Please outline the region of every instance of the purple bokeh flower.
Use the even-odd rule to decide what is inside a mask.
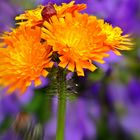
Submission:
[[[13,28],[14,22],[14,18],[17,13],[17,8],[16,10],[15,5],[10,2],[10,0],[4,1],[6,0],[0,0],[0,33],[4,31],[9,30],[12,26]]]
[[[140,16],[139,18],[140,10],[140,1],[138,0],[112,0],[103,0],[99,1],[91,0],[87,0],[87,6],[88,4],[87,12],[91,14],[97,15],[98,17],[103,18],[107,21],[114,25],[115,26],[120,26],[126,34],[131,32],[135,34],[140,34]]]
[[[115,111],[117,112],[119,118],[119,122],[125,131],[129,133],[139,135],[140,131],[140,120],[139,122],[140,115],[140,111],[137,109],[140,108],[140,97],[139,93],[140,89],[140,81],[136,79],[131,79],[127,85],[123,85],[117,82],[111,83],[108,89],[109,97],[111,98],[112,102],[113,103],[115,107]]]

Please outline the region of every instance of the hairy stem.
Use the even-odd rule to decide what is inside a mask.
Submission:
[[[57,78],[57,83],[58,87],[57,85],[58,97],[58,106],[57,121],[57,127],[56,136],[56,140],[64,140],[65,128],[65,122],[66,106],[66,75],[64,70],[60,68],[59,67]]]

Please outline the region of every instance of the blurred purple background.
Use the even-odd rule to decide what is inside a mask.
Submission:
[[[87,72],[85,78],[75,78],[75,82],[78,83],[77,92],[79,93],[75,93],[77,98],[69,99],[67,106],[65,140],[140,140],[140,113],[139,109],[140,105],[140,48],[140,0],[76,0],[76,3],[87,3],[87,8],[84,12],[95,15],[99,18],[103,18],[108,22],[123,29],[125,33],[132,33],[135,43],[134,50],[127,52],[123,52],[123,56],[119,57],[110,52],[111,58],[106,59],[107,63],[103,65],[96,64],[100,67],[95,73]],[[0,95],[0,140],[10,140],[31,139],[35,140],[39,139],[48,140],[55,140],[56,126],[56,113],[57,99],[55,98],[52,100],[50,95],[47,95],[45,88],[44,90],[45,85],[40,89],[29,88],[27,92],[24,95],[20,96],[16,93],[9,95],[5,95],[5,91],[1,88]],[[10,29],[15,23],[14,18],[17,14],[22,13],[26,9],[34,8],[39,4],[45,4],[49,2],[46,0],[0,0],[0,33]],[[60,4],[63,2],[70,2],[70,0],[48,0],[54,3]],[[75,88],[73,84],[73,90]]]

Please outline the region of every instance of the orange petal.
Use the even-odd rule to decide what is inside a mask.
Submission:
[[[76,63],[76,69],[78,76],[84,76],[84,72],[83,69],[79,63],[80,62]]]
[[[35,78],[34,84],[35,82],[35,87],[41,85],[42,83],[40,79],[41,78],[37,78],[36,80]]]

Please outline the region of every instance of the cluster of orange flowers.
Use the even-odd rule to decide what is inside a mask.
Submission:
[[[54,52],[58,54],[59,60],[58,64],[60,67],[68,69],[69,71],[76,72],[78,76],[84,76],[84,72],[83,69],[88,69],[94,71],[97,67],[92,63],[95,62],[104,63],[103,58],[108,56],[108,52],[111,50],[118,55],[120,55],[119,50],[129,50],[132,45],[129,35],[122,35],[122,30],[118,27],[113,28],[112,26],[102,20],[97,19],[94,15],[83,14],[79,12],[87,7],[85,4],[74,4],[74,0],[68,4],[64,3],[60,6],[54,5],[50,3],[45,6],[40,5],[36,9],[32,10],[25,11],[25,13],[20,15],[16,17],[17,23],[19,27],[9,32],[4,33],[1,38],[3,40],[0,44],[0,84],[9,88],[9,92],[12,92],[17,89],[24,92],[28,86],[30,86],[32,81],[34,81],[36,87],[41,84],[40,76],[46,77],[48,73],[47,68],[51,68],[54,63],[52,59],[52,55]]]

